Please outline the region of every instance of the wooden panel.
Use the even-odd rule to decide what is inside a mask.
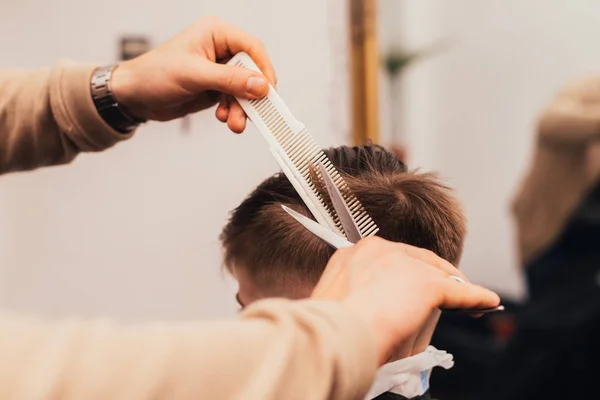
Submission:
[[[377,25],[376,14],[377,0],[348,0],[350,4],[351,55],[350,60],[351,75],[352,115],[352,128],[353,144],[358,145],[364,144],[369,140],[377,143],[379,139],[378,102],[378,80],[379,58],[377,36]]]

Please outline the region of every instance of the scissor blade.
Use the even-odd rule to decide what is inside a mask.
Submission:
[[[484,314],[504,311],[505,309],[503,305],[499,305],[499,306],[491,308],[485,309],[441,309],[442,311],[463,314]]]
[[[282,208],[302,225],[315,235],[336,249],[353,246],[354,244],[325,227],[282,204]]]
[[[355,221],[342,195],[330,176],[322,163],[319,163],[319,167],[326,187],[335,210],[344,230],[346,236],[350,242],[357,243],[362,237],[360,230]]]

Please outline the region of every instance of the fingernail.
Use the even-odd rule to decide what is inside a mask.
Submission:
[[[263,96],[267,94],[268,90],[268,83],[266,79],[259,77],[251,77],[247,80],[246,87],[246,91],[250,94],[256,96]]]

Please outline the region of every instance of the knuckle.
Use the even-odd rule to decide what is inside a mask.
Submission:
[[[372,247],[376,246],[383,240],[375,236],[371,236],[362,239],[355,245],[360,248],[368,247]]]
[[[229,71],[232,71],[226,75],[225,82],[226,86],[231,88],[232,87],[235,85],[237,76],[239,76],[239,71],[237,71],[234,69]]]
[[[250,36],[249,39],[249,51],[255,52],[260,51],[264,49],[264,45],[262,41],[256,37],[254,36]]]
[[[244,51],[254,58],[258,58],[260,54],[259,49],[252,41],[247,41],[249,42],[246,42],[244,46],[245,46]]]
[[[415,263],[413,259],[405,253],[403,252],[399,252],[397,253],[391,254],[388,256],[386,256],[386,259],[389,259],[389,263],[397,267],[407,268],[409,269],[413,267]]]
[[[434,260],[438,258],[439,258],[437,254],[431,250],[421,248],[420,250],[424,256],[428,259]]]
[[[223,69],[223,70],[218,79],[218,87],[222,90],[230,90],[235,87],[236,80],[239,75],[239,71],[236,70],[236,68]]]
[[[421,276],[420,274],[420,279],[423,284],[429,287],[433,290],[437,291],[440,287],[446,283],[444,279],[448,279],[434,272],[420,270]]]
[[[351,248],[344,248],[336,250],[329,260],[328,264],[334,264],[338,263],[347,258],[351,255]]]

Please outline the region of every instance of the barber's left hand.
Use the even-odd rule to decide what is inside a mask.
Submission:
[[[210,107],[218,102],[222,103],[217,110],[217,118],[226,123],[232,131],[239,133],[245,129],[246,115],[239,104],[226,95],[247,98],[262,98],[268,93],[268,83],[276,84],[275,72],[263,46],[259,40],[238,28],[214,17],[207,17],[199,20],[193,25],[155,49],[137,58],[123,63],[114,71],[111,83],[113,92],[119,103],[133,115],[144,119],[166,121],[178,118]],[[264,75],[243,68],[224,65],[232,56],[241,51],[249,53]]]
[[[466,277],[448,262],[429,251],[401,243],[393,243],[377,237],[370,237],[361,240],[354,246],[338,250],[329,261],[310,298],[342,301],[371,327],[378,352],[380,365],[385,363],[396,350],[400,356],[410,355],[415,346],[430,339],[422,334],[427,327],[435,323],[440,308],[490,308],[498,306],[500,302],[498,295],[486,289],[468,282]],[[461,277],[465,283],[459,283],[450,276]]]

